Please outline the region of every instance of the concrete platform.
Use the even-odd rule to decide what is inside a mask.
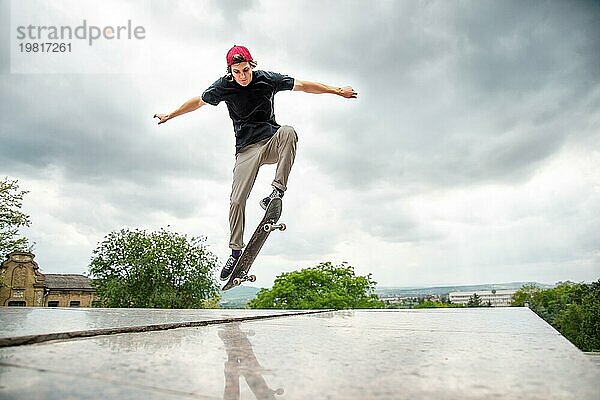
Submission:
[[[136,333],[125,333],[0,348],[0,399],[66,398],[89,399],[123,398],[128,399],[253,399],[489,399],[598,399],[600,391],[600,371],[586,356],[530,310],[523,308],[343,311],[222,323],[211,325]],[[233,314],[253,312],[239,310],[227,310]],[[117,310],[125,315],[129,310]]]
[[[243,321],[306,313],[313,313],[316,311],[262,310],[208,310],[186,309],[173,310],[157,309],[113,309],[91,308],[42,308],[2,307],[0,315],[0,347],[38,343],[51,340],[76,338],[121,333],[132,333],[208,325],[217,323]]]

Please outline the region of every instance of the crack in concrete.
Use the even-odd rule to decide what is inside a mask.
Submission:
[[[0,348],[34,344],[58,340],[66,340],[124,333],[135,333],[168,330],[178,328],[195,327],[255,320],[315,314],[335,311],[330,309],[324,310],[296,311],[286,313],[282,313],[267,315],[259,315],[240,317],[233,317],[220,319],[197,321],[191,321],[157,324],[122,327],[95,329],[44,334],[39,334],[0,338]]]

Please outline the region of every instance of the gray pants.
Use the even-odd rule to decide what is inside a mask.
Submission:
[[[248,197],[256,179],[259,167],[265,164],[277,164],[275,178],[272,185],[280,190],[285,191],[288,179],[296,154],[297,134],[292,126],[281,126],[271,138],[246,147],[237,154],[233,174],[233,181],[230,202],[230,210],[229,217],[231,234],[229,248],[237,250],[244,249],[243,237],[245,222],[245,208]]]

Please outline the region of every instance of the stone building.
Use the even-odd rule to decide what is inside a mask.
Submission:
[[[6,256],[6,260],[0,265],[0,306],[54,307],[91,307],[94,300],[94,290],[91,285],[91,280],[83,275],[67,274],[44,274],[40,272],[38,264],[34,260],[34,254],[26,252],[12,252]]]

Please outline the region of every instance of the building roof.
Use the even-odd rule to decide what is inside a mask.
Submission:
[[[46,286],[51,289],[74,289],[93,290],[91,283],[91,279],[83,275],[73,274],[44,274],[45,276]]]

